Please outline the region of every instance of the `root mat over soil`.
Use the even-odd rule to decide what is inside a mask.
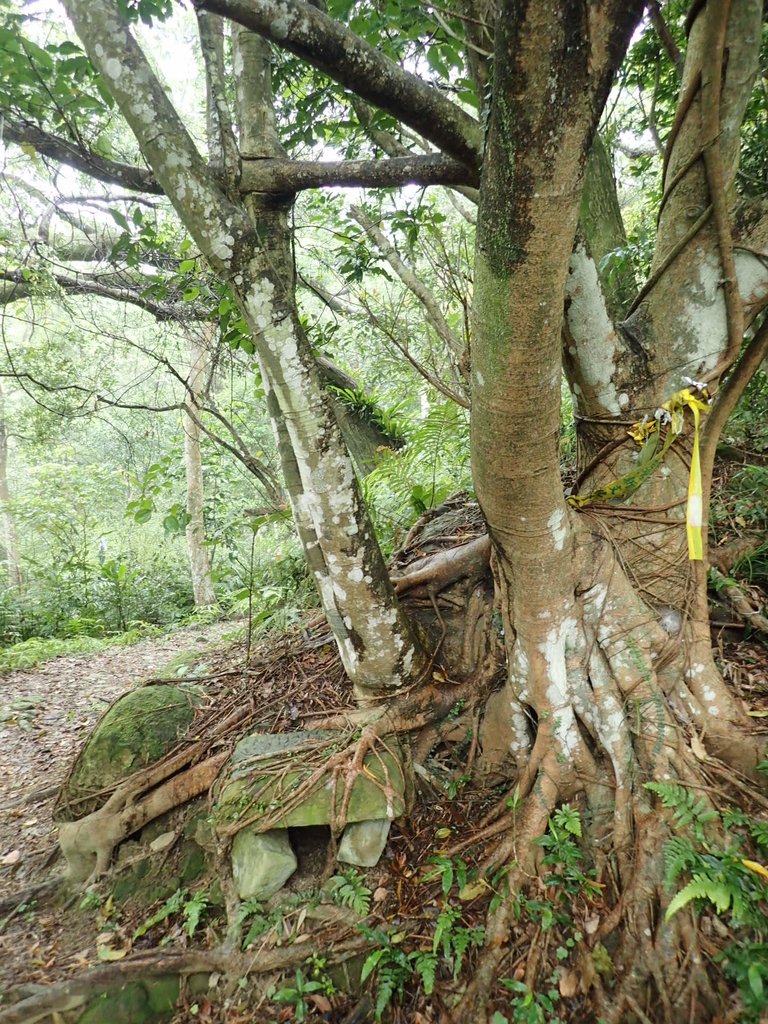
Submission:
[[[309,880],[302,873],[289,885],[283,910],[248,951],[221,953],[227,929],[222,910],[208,912],[191,940],[179,915],[168,917],[134,938],[153,912],[127,904],[115,910],[102,882],[89,909],[80,909],[80,900],[14,899],[13,894],[59,873],[48,788],[61,780],[80,743],[109,701],[134,684],[131,677],[93,675],[101,656],[27,673],[27,693],[51,693],[29,723],[11,722],[2,726],[11,737],[3,755],[7,770],[10,750],[23,760],[16,773],[17,784],[3,803],[3,888],[0,915],[0,989],[71,983],[76,991],[93,991],[146,973],[212,973],[220,982],[202,995],[183,990],[173,1024],[237,1024],[295,1020],[294,1006],[269,1003],[263,996],[270,982],[285,986],[312,952],[324,959],[361,957],[379,942],[384,931],[396,939],[393,949],[429,957],[449,907],[468,936],[456,978],[441,960],[439,983],[428,997],[415,975],[393,1007],[391,1020],[426,1023],[445,1020],[477,962],[489,903],[504,885],[500,878],[472,883],[471,871],[493,853],[494,833],[480,826],[503,791],[474,791],[466,770],[473,751],[468,735],[435,746],[416,775],[420,795],[412,815],[394,824],[385,858],[363,878],[371,897],[363,933],[353,911],[300,893]],[[355,710],[354,698],[324,624],[280,638],[255,653],[246,666],[244,644],[207,654],[190,673],[204,683],[210,700],[201,712],[200,727],[208,714],[220,722],[238,708],[245,711],[237,729],[285,732]],[[568,908],[569,925],[521,917],[498,964],[499,978],[562,996],[551,1018],[583,1023],[592,1020],[589,991],[580,991],[580,976],[567,943],[574,929],[589,940],[610,910],[597,891],[588,899],[580,895]],[[756,713],[768,690],[765,650],[745,641],[720,651],[725,677]],[[370,1004],[356,996],[318,994],[307,1003],[307,1020],[346,1021],[372,1020]],[[712,958],[728,938],[714,914],[704,913],[701,922],[703,947]],[[528,899],[556,906],[557,889],[534,880]],[[27,989],[29,1014],[38,1013],[57,993]],[[252,983],[239,991],[227,989],[226,974],[249,975]],[[493,1004],[510,1015],[502,987]],[[722,1021],[734,1020],[735,1004],[723,1007]],[[23,693],[24,677],[15,672],[10,684]],[[119,963],[103,963],[105,952],[122,957]],[[437,956],[445,958],[445,941],[437,941]],[[171,652],[159,644],[161,661]],[[288,971],[285,982],[274,972],[282,969]]]

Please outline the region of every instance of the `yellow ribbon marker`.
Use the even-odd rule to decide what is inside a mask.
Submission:
[[[768,870],[761,863],[746,859],[742,859],[741,863],[749,870],[764,877],[762,878],[768,879]]]
[[[678,392],[662,407],[672,415],[672,426],[679,434],[683,428],[682,415],[686,406],[691,410],[694,421],[694,432],[686,514],[686,525],[689,560],[703,560],[703,493],[699,447],[699,429],[700,413],[708,411],[708,403],[695,396],[688,387]],[[696,389],[706,396],[706,391],[701,386]]]
[[[689,404],[694,418],[694,437],[691,461],[686,518],[686,525],[688,545],[689,560],[703,560],[703,541],[702,532],[703,510],[703,493],[699,449],[699,403],[695,399]]]
[[[690,408],[694,421],[694,434],[686,514],[689,560],[703,560],[703,493],[699,449],[699,427],[700,413],[708,410],[707,402],[697,397],[690,388],[684,388],[674,394],[657,411],[655,419],[636,422],[627,433],[639,444],[643,444],[639,467],[590,494],[569,496],[566,501],[573,507],[581,508],[594,502],[626,500],[660,465],[673,441],[683,432],[685,407]],[[667,423],[667,434],[661,449],[657,450],[659,428],[663,423]],[[708,398],[704,386],[691,382],[692,387]]]

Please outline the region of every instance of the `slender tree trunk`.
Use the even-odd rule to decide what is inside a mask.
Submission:
[[[8,433],[4,413],[4,394],[0,387],[0,509],[2,513],[4,532],[4,542],[9,581],[10,585],[20,594],[23,589],[23,581],[16,529],[9,503],[11,499],[7,473],[8,451]]]
[[[401,611],[361,496],[352,464],[296,308],[294,267],[287,222],[294,196],[274,193],[253,194],[245,204],[232,196],[209,169],[114,5],[65,0],[65,7],[93,63],[101,70],[119,107],[134,132],[153,171],[207,260],[232,290],[249,325],[280,448],[293,513],[321,599],[346,670],[361,696],[396,690],[420,673],[426,658],[406,615]],[[276,139],[270,79],[271,54],[261,39],[238,30],[234,42],[240,128],[240,156],[243,162],[272,156]]]
[[[214,606],[217,602],[212,580],[209,554],[205,540],[204,509],[204,482],[201,452],[201,429],[199,425],[200,408],[199,399],[203,386],[208,359],[205,340],[197,333],[189,333],[190,357],[187,408],[183,416],[184,445],[186,480],[186,509],[189,519],[185,530],[195,607]]]

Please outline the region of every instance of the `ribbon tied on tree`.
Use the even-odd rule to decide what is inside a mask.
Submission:
[[[685,378],[689,386],[680,390],[658,408],[653,418],[646,418],[633,424],[627,434],[642,446],[636,468],[592,492],[585,495],[571,495],[566,500],[572,507],[579,508],[598,502],[620,502],[625,500],[647,480],[663,461],[671,445],[684,429],[685,410],[690,409],[693,418],[694,432],[687,502],[686,524],[689,560],[703,560],[702,526],[703,522],[703,493],[699,449],[700,414],[708,410],[709,395],[704,384]],[[663,443],[659,448],[661,430],[666,425],[666,432]]]

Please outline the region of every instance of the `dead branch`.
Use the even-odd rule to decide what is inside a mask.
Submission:
[[[739,536],[721,547],[709,549],[709,561],[710,567],[717,570],[721,573],[725,574],[738,562],[748,557],[768,542],[768,535],[760,534],[758,535]]]
[[[755,631],[768,637],[768,619],[760,610],[755,608],[752,602],[741,586],[726,577],[716,568],[711,567],[710,572],[719,593],[723,595],[725,599],[734,611],[739,616]]]
[[[401,595],[419,586],[435,594],[460,578],[481,576],[486,571],[490,556],[490,538],[485,534],[462,545],[442,551],[413,563],[408,574],[393,580],[396,594]]]

